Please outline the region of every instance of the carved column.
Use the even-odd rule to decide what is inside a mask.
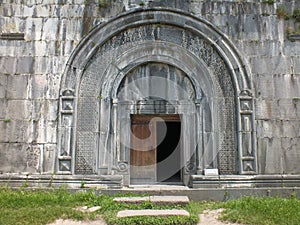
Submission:
[[[112,128],[113,132],[112,133],[113,135],[111,147],[111,158],[110,156],[111,164],[114,168],[115,167],[120,156],[120,149],[118,143],[118,136],[119,136],[117,132],[117,124],[118,120],[117,115],[118,103],[118,99],[114,98],[113,100],[112,98]]]
[[[240,93],[239,99],[240,101],[240,118],[239,145],[240,167],[240,174],[255,174],[257,171],[256,154],[255,145],[255,141],[253,125],[254,118],[253,113],[253,100],[252,95],[249,90],[245,90]]]
[[[196,139],[197,145],[196,149],[197,163],[197,174],[201,175],[203,172],[203,151],[204,151],[203,146],[203,118],[201,104],[201,99],[197,99],[195,100],[196,110],[196,115],[197,131],[196,129],[197,137],[197,141]]]
[[[71,90],[67,90],[62,93],[62,97],[60,99],[60,110],[61,108],[60,115],[60,138],[58,156],[58,173],[65,173],[70,174],[74,171],[72,169],[73,167],[73,162],[72,158],[73,152],[72,154],[73,149],[72,142],[73,130],[74,96],[74,92]]]

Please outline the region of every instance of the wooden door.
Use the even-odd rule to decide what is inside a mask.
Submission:
[[[140,116],[132,116],[131,132],[132,131],[131,135],[130,166],[130,184],[152,184],[156,182],[156,125],[154,121],[151,121],[149,117],[140,115]]]

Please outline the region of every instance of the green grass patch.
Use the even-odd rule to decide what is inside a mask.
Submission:
[[[150,202],[144,202],[140,204],[131,204],[117,203],[113,202],[113,197],[128,196],[134,196],[129,194],[124,195],[110,196],[101,195],[97,196],[93,190],[89,191],[85,191],[73,194],[64,189],[48,191],[38,190],[40,191],[26,190],[22,190],[14,191],[8,188],[2,188],[0,191],[0,225],[15,225],[20,224],[24,225],[47,224],[52,222],[59,218],[65,219],[84,220],[92,220],[98,217],[97,215],[101,214],[108,224],[131,225],[138,224],[152,224],[165,225],[169,224],[188,225],[197,224],[198,220],[198,214],[205,209],[214,208],[218,205],[218,203],[205,202],[192,202],[186,205],[156,205]],[[146,217],[124,218],[115,218],[118,211],[127,209],[184,209],[190,212],[190,217],[173,216],[171,217]],[[101,210],[94,213],[86,213],[75,210],[75,208],[80,206],[86,206],[90,207],[95,206],[101,206]]]
[[[47,224],[52,222],[59,218],[65,219],[82,220],[94,220],[100,213],[108,224],[125,225],[134,225],[153,224],[162,225],[171,224],[192,225],[198,223],[198,215],[205,210],[210,209],[226,208],[222,214],[222,219],[228,221],[246,224],[267,225],[299,224],[300,218],[300,201],[294,196],[288,199],[280,198],[264,198],[246,197],[236,200],[225,202],[191,202],[186,205],[156,205],[150,202],[144,202],[140,204],[131,204],[117,203],[113,202],[113,198],[123,196],[137,196],[135,195],[120,195],[114,196],[96,195],[93,190],[84,191],[73,194],[64,189],[46,191],[42,190],[22,190],[14,191],[8,188],[2,188],[0,191],[0,225],[16,225],[20,224],[24,225]],[[168,217],[146,217],[124,218],[116,218],[117,211],[128,209],[185,209],[190,213],[191,217],[180,217],[176,216]],[[93,213],[81,212],[74,209],[80,206],[102,206],[99,211]]]
[[[50,191],[35,191],[23,190],[15,191],[5,188],[0,190],[0,225],[15,225],[20,224],[25,225],[46,224],[54,221],[59,218],[79,220],[94,219],[97,215],[94,213],[85,213],[75,210],[76,207],[86,205],[93,206],[101,202],[101,196],[99,197],[95,195],[91,192],[83,193],[71,194],[65,190],[62,189]]]
[[[246,224],[265,225],[298,225],[300,220],[300,201],[294,196],[288,199],[285,199],[277,197],[269,198],[245,197],[240,199],[228,202],[224,204],[224,208],[226,208],[222,217],[223,220],[240,223]]]

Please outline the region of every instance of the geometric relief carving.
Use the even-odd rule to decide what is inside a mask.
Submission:
[[[78,110],[77,117],[76,147],[75,158],[75,174],[95,174],[97,170],[96,169],[96,152],[98,148],[98,144],[97,146],[99,135],[98,129],[99,117],[99,99],[96,97],[85,97],[85,95],[90,93],[85,92],[86,88],[83,84],[80,95],[81,96],[78,100],[77,109]]]
[[[37,171],[39,171],[40,167],[40,157],[43,150],[43,146],[41,145],[33,145],[33,146],[26,148],[26,167],[34,168]]]
[[[252,141],[251,132],[242,132],[242,145],[243,157],[252,156],[253,156],[252,147]]]
[[[224,135],[219,135],[219,137],[221,141],[221,143],[219,143],[218,153],[219,165],[220,174],[236,174],[237,172],[237,152],[235,147],[234,149],[232,142],[230,141],[226,141],[231,139],[234,137],[227,137],[230,135],[226,134],[222,134]]]
[[[96,170],[96,164],[95,155],[97,143],[97,139],[98,135],[92,132],[77,132],[77,143],[76,150],[75,169],[75,173],[78,174],[95,174]]]
[[[254,161],[252,160],[243,160],[243,171],[245,172],[249,172],[247,173],[251,172],[254,172],[255,170]]]
[[[252,94],[249,90],[244,90],[242,91],[241,91],[239,96],[240,100],[240,107],[241,129],[240,138],[241,142],[240,145],[241,149],[242,161],[242,165],[241,172],[244,174],[250,174],[255,172],[256,171],[255,162],[255,154],[254,150],[253,137],[252,138],[253,133],[252,120],[253,120],[252,113],[253,115],[252,101],[253,103]]]
[[[72,124],[73,116],[69,114],[63,114],[62,117],[61,137],[61,147],[60,156],[71,156],[71,152],[72,130]]]
[[[251,100],[241,100],[240,102],[240,106],[241,110],[246,111],[251,111],[252,109],[252,107]]]
[[[235,103],[234,98],[225,97],[218,100],[218,121],[219,121],[218,128],[218,142],[217,146],[218,158],[219,168],[220,174],[237,174],[237,158],[238,154],[237,152],[236,135],[236,131],[235,126],[236,122]]]
[[[243,99],[249,99],[250,98],[251,99],[252,98],[252,94],[250,90],[242,90],[239,94],[240,98]]]
[[[251,119],[252,115],[246,115],[242,114],[241,117],[241,126],[242,132],[251,132],[252,130],[251,126],[253,125],[250,123],[252,123]]]
[[[71,161],[69,160],[60,159],[59,162],[59,171],[66,172],[67,170],[67,172],[71,171]]]
[[[64,91],[63,90],[62,95],[64,97],[74,97],[74,91],[69,89],[68,89]]]
[[[73,99],[64,99],[62,103],[62,110],[65,111],[73,111]]]
[[[62,95],[60,103],[61,112],[60,117],[60,151],[58,155],[58,168],[59,172],[71,172],[72,150],[72,144],[73,126],[74,98],[74,92],[71,90],[66,90],[62,92]]]
[[[78,99],[78,113],[77,130],[92,131],[96,131],[98,126],[97,121],[98,123],[99,117],[99,99],[95,97],[82,97]]]

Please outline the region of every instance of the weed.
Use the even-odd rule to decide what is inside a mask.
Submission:
[[[100,8],[105,8],[109,5],[108,4],[107,0],[99,0],[98,5]]]
[[[286,18],[288,14],[286,11],[285,7],[283,6],[279,6],[276,11],[276,13],[279,19],[286,19]]]
[[[224,195],[224,199],[223,197],[224,201],[227,201],[230,197],[230,195],[228,191],[225,191]]]
[[[292,29],[289,25],[286,29],[286,33],[288,38],[289,38],[292,32]]]
[[[285,20],[290,20],[291,16],[290,14],[286,13],[284,17]]]
[[[29,181],[28,177],[29,179],[29,174],[26,174],[26,177],[24,182],[21,186],[21,188],[27,188],[29,185]]]
[[[85,188],[85,181],[83,180],[82,179],[80,188]]]
[[[11,119],[10,118],[6,118],[3,120],[6,124],[7,123],[11,122]]]
[[[297,193],[296,192],[292,192],[291,195],[291,199],[297,199]]]
[[[293,13],[293,18],[297,21],[295,22],[300,22],[300,9],[295,9]]]
[[[54,175],[55,174],[52,174],[49,181],[48,187],[52,188],[53,187]]]
[[[275,0],[263,0],[263,3],[270,4],[274,4],[275,2]]]
[[[142,7],[144,7],[145,6],[145,2],[143,1],[141,1],[139,5]]]

